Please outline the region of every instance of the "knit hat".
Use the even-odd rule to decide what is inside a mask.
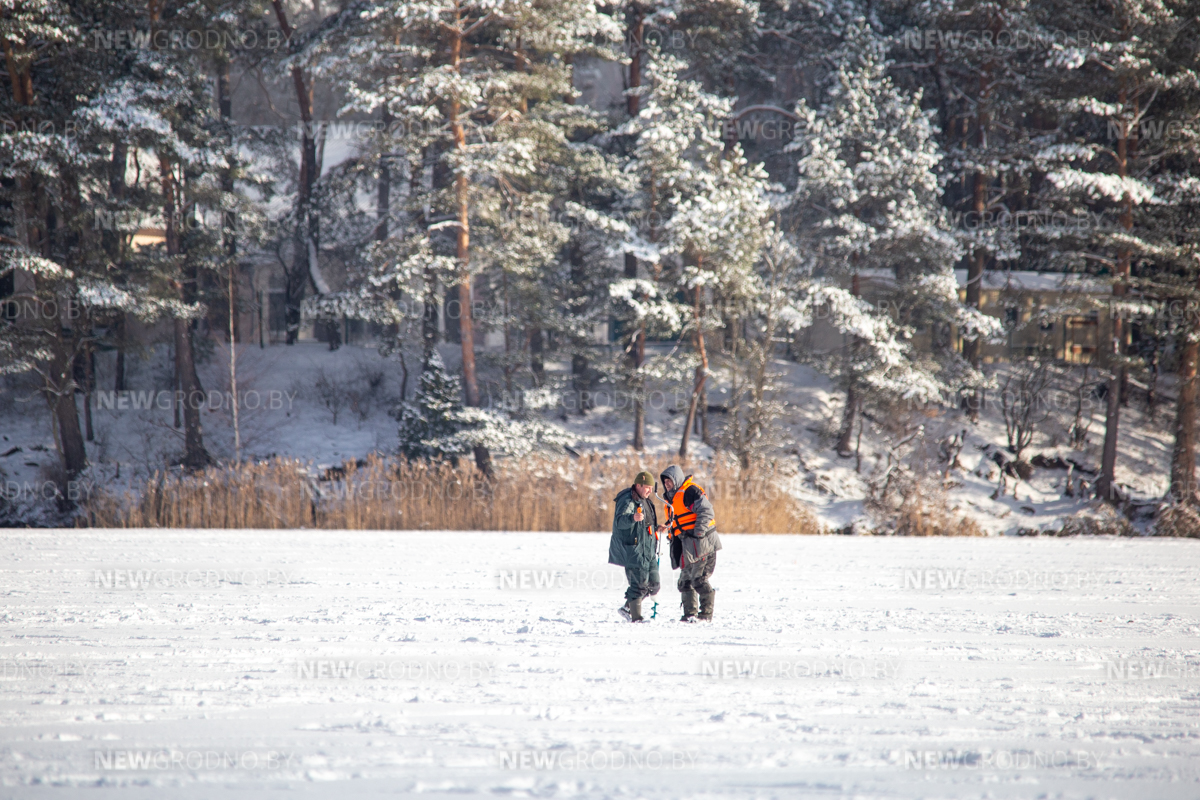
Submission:
[[[638,473],[634,480],[634,485],[653,486],[655,482],[653,476],[647,471],[643,471]]]

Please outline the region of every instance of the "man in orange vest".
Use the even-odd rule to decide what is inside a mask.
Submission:
[[[717,531],[713,506],[700,486],[694,482],[692,475],[684,476],[679,466],[671,465],[660,476],[666,508],[667,524],[659,529],[669,533],[672,569],[682,569],[677,585],[682,597],[683,614],[682,621],[691,622],[697,620],[712,621],[715,591],[708,582],[715,569],[716,553],[722,547]]]

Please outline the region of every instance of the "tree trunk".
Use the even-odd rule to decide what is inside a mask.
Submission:
[[[426,267],[423,273],[422,320],[421,330],[422,340],[422,370],[426,367],[438,341],[439,304],[438,295],[438,281],[433,269]],[[425,178],[426,168],[432,149],[427,147],[422,150],[421,169],[412,168],[409,178],[411,196],[418,196]],[[417,214],[423,224],[429,224],[424,209]]]
[[[73,374],[74,341],[67,342],[57,319],[45,321],[53,327],[49,333],[55,344],[56,356],[53,366],[55,383],[44,386],[54,419],[52,425],[58,441],[63,467],[69,479],[76,477],[87,465],[85,446],[79,424],[78,411],[74,398],[75,384]],[[18,196],[24,193],[27,206],[20,237],[32,252],[40,252],[47,257],[51,257],[50,230],[53,226],[48,219],[44,232],[40,227],[37,194],[41,189],[30,175],[22,175],[17,178]],[[24,58],[25,51],[18,53],[8,39],[0,37],[15,104],[26,107],[33,106],[35,99],[32,84],[31,61]]]
[[[639,452],[644,450],[645,426],[644,387],[640,372],[645,360],[645,333],[644,324],[639,319],[629,350],[629,365],[632,375],[630,384],[634,414],[633,448]],[[638,266],[637,259],[632,253],[625,253],[624,274],[626,278],[636,279]]]
[[[177,346],[177,342],[173,338],[172,343],[172,357],[173,372],[172,395],[173,427],[178,430],[182,427],[180,394],[181,396],[180,360],[175,353]]]
[[[858,338],[852,338],[847,356],[847,399],[843,414],[843,419],[836,448],[838,455],[844,457],[852,456],[851,441],[855,418],[858,410],[859,400],[857,389],[857,379],[853,371],[854,357],[859,346]],[[859,273],[855,272],[852,277],[851,288],[852,295],[858,298],[861,294]]]
[[[200,412],[204,403],[204,395],[196,375],[193,354],[192,328],[188,320],[176,319],[174,325],[174,334],[182,400],[183,424],[185,440],[185,451],[183,464],[190,469],[200,469],[208,465],[211,459],[204,446]]]
[[[990,120],[988,102],[990,95],[990,76],[993,64],[988,61],[979,77],[979,88],[976,106],[976,145],[982,151],[987,145],[987,132]],[[981,310],[982,278],[986,264],[987,253],[982,247],[973,252],[968,267],[968,279],[966,289],[966,305],[976,311]],[[975,170],[974,177],[972,207],[977,222],[981,224],[987,209],[987,177],[982,170]],[[963,352],[964,357],[976,371],[980,368],[982,343],[978,338],[964,341]],[[973,422],[977,420],[984,401],[983,388],[976,387],[967,400],[967,411],[969,419]],[[992,33],[997,36],[1000,31],[999,20],[993,16],[989,23]]]
[[[230,376],[232,416],[234,434],[235,456],[235,461],[241,463],[241,447],[239,413],[239,400],[236,365],[236,294],[234,270],[231,261],[229,272],[229,318]]]
[[[426,268],[424,275],[425,282],[422,315],[422,366],[427,365],[431,355],[436,347],[438,336],[438,322],[439,306],[437,292],[437,281],[432,269]]]
[[[460,292],[457,282],[445,287],[443,301],[444,337],[446,342],[461,345],[461,321]]]
[[[545,385],[544,350],[544,340],[543,329],[539,326],[534,326],[529,333],[530,365],[534,386],[539,388]]]
[[[192,469],[198,469],[208,465],[211,460],[203,445],[200,407],[194,395],[199,391],[199,382],[195,369],[191,322],[177,317],[174,324],[175,371],[182,396],[185,443],[184,465]],[[178,189],[173,170],[173,162],[167,154],[159,153],[159,160],[167,256],[178,256],[181,252],[177,214],[180,207],[177,196]],[[196,288],[195,274],[186,274],[186,270],[177,283],[181,301],[187,305],[193,301]],[[152,46],[155,39],[154,32],[158,25],[161,8],[157,0],[149,0]],[[179,426],[179,410],[176,404],[175,424]]]
[[[378,241],[387,240],[389,233],[391,174],[388,153],[381,153],[379,159],[379,173],[376,204],[377,222],[374,238]],[[385,137],[388,133],[392,118],[385,104],[381,111],[381,119]]]
[[[981,308],[981,289],[986,260],[986,251],[981,248],[975,250],[969,262],[966,290],[966,305],[970,308],[977,310]],[[981,220],[986,210],[986,184],[983,172],[976,172],[975,176],[973,208]],[[963,339],[963,357],[976,369],[980,369],[982,344],[979,338]],[[967,400],[967,412],[970,419],[976,421],[983,403],[983,388],[975,388]]]
[[[50,398],[58,431],[63,466],[69,480],[74,480],[87,466],[86,451],[83,436],[79,423],[78,411],[75,399],[75,385],[71,375],[71,360],[64,355],[59,357],[55,366],[55,374],[58,380],[58,384]]]
[[[630,59],[628,88],[635,89],[641,87],[641,76],[644,28],[644,15],[645,11],[639,4],[635,3],[630,8],[627,20],[627,38],[630,49]],[[639,112],[640,98],[635,94],[630,94],[626,96],[628,114],[631,118],[637,116]]]
[[[1190,330],[1186,331],[1184,341],[1179,352],[1178,381],[1178,396],[1176,409],[1175,436],[1171,467],[1169,495],[1175,502],[1196,503],[1196,467],[1197,363],[1200,356],[1200,319],[1193,318]]]
[[[634,417],[633,448],[641,453],[645,448],[645,424],[644,387],[640,372],[645,362],[645,323],[639,319],[630,350],[630,367],[635,376],[631,386]],[[627,26],[627,38],[630,48],[630,60],[628,86],[631,90],[641,87],[644,26],[644,10],[635,3],[630,11]],[[625,253],[624,274],[627,279],[636,279],[638,272],[638,260],[632,253]],[[634,93],[627,96],[627,112],[632,119],[639,114],[640,98]],[[682,447],[686,449],[687,429]]]
[[[409,376],[408,370],[403,350],[401,348],[398,353],[402,373],[402,377],[400,391],[400,398],[401,402],[407,401],[407,387]]]
[[[584,416],[591,407],[590,394],[590,366],[587,357],[579,353],[574,353],[572,357],[572,386],[575,393],[579,414]]]
[[[848,386],[846,403],[843,412],[843,418],[840,429],[836,450],[839,456],[848,457],[853,454],[852,440],[858,407],[858,397],[855,384],[852,380]]]
[[[122,391],[126,390],[125,371],[125,359],[127,319],[124,311],[118,311],[116,321],[116,359],[114,385],[115,391]]]
[[[689,440],[693,424],[696,418],[697,406],[704,389],[709,365],[706,351],[703,327],[701,321],[701,286],[696,286],[694,292],[694,300],[693,311],[696,328],[695,335],[695,344],[702,363],[695,369],[694,386],[684,427],[679,452],[680,457],[686,457],[688,453]]]
[[[94,350],[90,342],[85,345],[82,355],[84,372],[84,403],[85,437],[88,442],[94,441],[94,434],[92,412],[91,406],[93,393],[95,386],[95,359]]]
[[[1116,500],[1115,468],[1118,445],[1121,394],[1125,383],[1125,369],[1122,362],[1126,333],[1122,314],[1114,314],[1111,351],[1113,374],[1109,383],[1106,408],[1106,425],[1100,477],[1097,482],[1097,495],[1111,502]],[[1130,276],[1131,252],[1127,246],[1118,249],[1116,279],[1113,288],[1114,297],[1119,298],[1127,294],[1125,281]],[[1117,143],[1118,174],[1122,179],[1127,176],[1129,163],[1129,132],[1133,123],[1127,121],[1122,124],[1121,135]],[[1122,200],[1124,206],[1120,222],[1126,232],[1132,231],[1132,198],[1127,192]],[[1125,108],[1126,92],[1122,87],[1119,100],[1121,107]]]
[[[590,407],[591,374],[589,360],[584,349],[590,344],[588,339],[581,340],[576,339],[572,342],[574,349],[571,359],[572,387],[578,412],[582,417]],[[588,300],[586,286],[589,265],[584,263],[578,242],[571,242],[569,253],[571,284],[573,291],[572,301],[579,309],[586,309]]]
[[[184,465],[191,469],[201,469],[212,461],[204,446],[201,417],[203,394],[195,368],[192,324],[190,320],[177,318],[174,322],[174,336],[176,368],[182,393],[182,412],[185,443]],[[178,256],[181,251],[177,225],[177,185],[174,179],[172,161],[166,155],[160,155],[167,256]],[[193,303],[195,292],[195,274],[181,276],[180,285],[180,300],[186,304]]]
[[[1175,425],[1175,437],[1170,476],[1170,497],[1177,502],[1194,503],[1196,499],[1195,466],[1196,415],[1197,411],[1196,399],[1197,391],[1196,387],[1197,357],[1200,345],[1195,338],[1198,332],[1194,330],[1188,333],[1188,340],[1180,352],[1178,396]]]
[[[301,320],[300,307],[306,287],[310,284],[316,286],[313,271],[312,254],[316,254],[318,225],[311,202],[313,188],[319,175],[319,168],[313,118],[313,87],[305,78],[300,66],[292,66],[291,73],[301,118],[301,162],[297,197],[296,234],[295,238],[292,271],[295,275],[287,283],[287,326],[286,345],[293,345],[297,339]],[[277,19],[285,38],[290,40],[294,32],[288,21],[281,0],[272,0]]]
[[[114,142],[110,166],[110,192],[115,200],[124,200],[126,187],[125,174],[128,158],[128,146],[124,141]],[[115,314],[116,363],[115,368],[114,387],[116,391],[124,391],[126,387],[125,374],[126,336],[127,316],[125,312],[118,310]],[[114,231],[105,233],[107,248],[113,261],[119,268],[123,266],[123,253],[124,245],[120,232]]]
[[[21,58],[27,54],[23,51],[18,53],[11,42],[6,38],[0,36],[0,43],[3,47],[8,75],[9,75],[14,102],[19,105],[32,106],[34,102],[30,70],[31,59]],[[23,62],[25,66],[19,66]]]
[[[461,343],[463,380],[466,405],[480,408],[480,395],[477,382],[473,331],[471,285],[469,266],[470,262],[469,187],[467,173],[460,171],[455,180],[455,198],[458,220],[456,251],[459,268],[458,284],[459,316],[459,331]],[[461,112],[458,100],[454,98],[449,105],[448,120],[456,148],[461,155],[465,154],[466,146],[465,130],[460,117]],[[463,35],[460,27],[456,26],[451,33],[450,51],[452,68],[457,73],[460,69],[462,54]],[[490,453],[484,445],[474,447],[476,465],[482,473],[489,477],[493,474]]]
[[[228,329],[230,353],[229,368],[232,420],[234,436],[234,450],[235,462],[241,463],[241,448],[239,404],[236,357],[238,295],[235,271],[237,247],[235,214],[227,210],[223,215],[223,231],[225,255],[228,261],[228,306],[229,322]],[[223,124],[227,126],[231,123],[231,110],[232,104],[229,61],[220,58],[217,63],[217,90],[219,111]],[[222,191],[227,194],[233,194],[234,182],[232,169],[223,169],[220,177]],[[232,152],[233,144],[231,135],[227,140],[227,145]]]

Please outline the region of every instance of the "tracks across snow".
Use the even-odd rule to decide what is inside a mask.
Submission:
[[[1089,539],[895,539],[840,537],[727,536],[716,572],[716,620],[710,625],[679,624],[675,573],[664,570],[656,620],[637,626],[620,620],[624,572],[606,565],[607,534],[415,532],[70,530],[5,532],[1,550],[0,779],[5,797],[137,798],[450,795],[566,797],[1200,797],[1200,544],[1188,541]]]

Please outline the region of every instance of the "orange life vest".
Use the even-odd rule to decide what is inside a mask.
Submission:
[[[703,494],[704,490],[688,476],[682,485],[677,488],[672,496],[671,502],[667,506],[668,522],[671,527],[671,535],[676,536],[690,532],[694,529],[697,515],[686,507],[683,500],[686,489],[693,486]]]

